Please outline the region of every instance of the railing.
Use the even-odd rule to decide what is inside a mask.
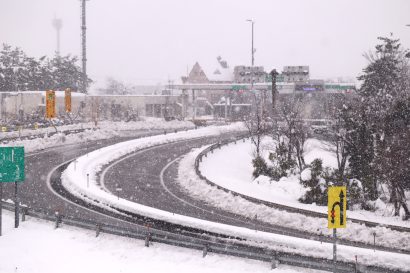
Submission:
[[[127,228],[105,224],[84,219],[65,216],[44,211],[21,206],[22,217],[22,221],[26,221],[28,216],[34,217],[54,222],[55,229],[64,225],[68,225],[95,231],[96,238],[103,233],[143,240],[146,247],[155,242],[193,249],[202,251],[203,258],[209,253],[215,253],[251,259],[258,260],[270,263],[271,268],[276,268],[278,264],[283,264],[287,265],[328,271],[332,271],[334,266],[333,261],[325,258],[311,257],[298,254],[275,251],[265,247],[256,246],[238,242],[234,240],[223,240],[206,235],[202,237],[192,237],[185,235],[168,232],[135,225],[135,228]],[[336,266],[336,271],[340,273],[354,272],[369,273],[404,273],[410,271],[391,269],[373,266],[366,266],[355,263],[341,261],[337,261]],[[3,202],[3,208],[14,211],[14,204]]]
[[[281,251],[276,251],[267,247],[258,246],[234,239],[226,238],[222,235],[217,237],[207,234],[194,234],[197,236],[191,236],[158,229],[152,229],[148,226],[135,225],[133,228],[109,225],[103,223],[80,218],[68,217],[48,211],[21,206],[20,209],[22,221],[26,221],[27,216],[35,217],[53,222],[56,229],[63,225],[69,225],[95,231],[96,238],[102,233],[104,233],[144,240],[145,246],[149,247],[152,242],[163,243],[176,246],[199,250],[202,250],[202,256],[205,257],[209,252],[240,257],[268,262],[273,269],[279,264],[284,264],[288,265],[327,271],[332,271],[334,266],[333,261],[329,259],[309,256]],[[351,262],[337,261],[336,266],[336,271],[341,273],[350,272],[375,273],[404,273],[409,271],[372,266],[366,266]],[[206,151],[210,151],[232,141],[237,141],[240,137],[226,141],[221,142],[206,149]],[[205,156],[202,152],[200,156],[197,157],[195,165],[198,175],[204,179],[207,179],[201,175],[198,168],[200,160]],[[3,202],[3,208],[14,211],[14,204]],[[208,181],[207,182],[222,189],[223,188]],[[164,130],[164,134],[168,133]]]
[[[208,184],[233,195],[240,197],[251,202],[264,205],[269,207],[314,217],[327,218],[327,214],[293,207],[262,200],[239,193],[223,187],[211,181],[200,172],[199,165],[203,158],[217,149],[221,149],[222,146],[242,140],[245,141],[246,137],[240,136],[236,138],[220,141],[208,147],[199,153],[195,160],[195,170],[197,175]],[[363,247],[365,248],[396,252],[406,254],[410,254],[410,250],[393,248],[380,245],[364,243],[345,239],[338,239],[339,242],[345,245],[357,247]],[[313,239],[325,242],[333,242],[332,238],[328,236],[320,235],[304,232],[289,228],[292,234],[299,233],[301,238]],[[363,224],[369,227],[382,226],[378,223],[356,219],[349,218],[349,220],[355,223]],[[410,228],[391,225],[382,225],[385,227],[402,232],[410,232]],[[281,234],[287,235],[285,232]]]

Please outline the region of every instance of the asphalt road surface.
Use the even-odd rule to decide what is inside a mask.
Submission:
[[[114,194],[119,193],[115,190],[121,187],[120,197],[140,204],[178,214],[205,220],[252,229],[320,241],[333,242],[331,237],[325,238],[302,231],[290,229],[282,226],[265,223],[260,221],[256,218],[250,218],[227,211],[197,199],[193,197],[182,188],[177,181],[178,162],[181,157],[191,151],[191,149],[200,147],[217,142],[218,138],[201,138],[186,141],[166,144],[153,147],[133,153],[113,162],[104,168],[100,175],[100,183],[108,190]],[[349,241],[340,239],[339,242],[346,245],[369,248],[370,247],[362,243]],[[380,247],[379,249],[397,252],[393,249]]]
[[[24,182],[19,184],[18,188],[20,203],[28,206],[36,210],[40,210],[51,214],[58,211],[60,215],[77,218],[87,219],[117,226],[131,227],[136,226],[125,221],[98,213],[88,208],[69,202],[56,193],[51,188],[47,182],[48,177],[57,165],[61,164],[69,160],[73,160],[78,157],[96,149],[119,142],[128,140],[140,136],[153,134],[156,131],[140,131],[134,133],[132,137],[117,138],[113,139],[93,141],[76,144],[64,145],[57,147],[47,149],[26,155],[25,160],[25,169],[26,177]],[[5,183],[3,186],[3,199],[9,199],[14,200],[14,183]]]
[[[114,194],[117,187],[122,187],[121,197],[141,204],[179,214],[220,223],[309,239],[328,241],[332,240],[307,233],[278,226],[272,225],[229,212],[196,199],[184,191],[176,181],[177,173],[178,159],[192,149],[217,142],[220,137],[208,137],[161,145],[141,150],[126,156],[106,166],[100,176],[101,182]],[[60,173],[55,167],[91,151],[112,144],[148,134],[152,134],[152,131],[141,131],[135,133],[133,137],[111,139],[71,145],[65,145],[26,155],[26,181],[19,185],[19,194],[21,203],[35,209],[53,213],[57,211],[64,216],[84,219],[125,228],[135,228],[135,223],[143,224],[140,218],[124,217],[102,210],[79,201],[67,200],[64,190],[58,195],[58,188],[51,187],[48,183],[48,177],[58,182]],[[10,183],[3,186],[3,199],[14,199],[14,184]],[[341,242],[345,244],[365,247],[362,243]],[[229,138],[233,135],[227,134],[221,138]]]

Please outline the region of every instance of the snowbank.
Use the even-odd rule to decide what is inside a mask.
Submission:
[[[39,138],[35,138],[36,135],[46,133],[55,132],[54,128],[46,128],[35,130],[23,130],[23,135],[33,135],[33,139],[19,140],[13,141],[8,143],[7,146],[25,146],[25,152],[28,153],[44,149],[61,145],[72,144],[95,140],[106,139],[119,136],[127,136],[132,135],[135,131],[148,130],[165,130],[172,131],[176,129],[189,128],[194,128],[193,123],[188,121],[173,121],[167,122],[161,119],[147,118],[143,121],[129,122],[108,122],[108,121],[99,123],[98,127],[93,129],[93,124],[91,123],[68,125],[58,127],[59,131],[73,130],[80,129],[84,129],[86,131],[68,135],[67,136],[62,133],[58,133],[49,137]],[[14,135],[17,133],[13,132],[14,133],[5,133]]]
[[[283,177],[278,181],[259,183],[259,179],[253,180],[252,173],[253,172],[252,161],[253,146],[249,140],[245,142],[232,143],[227,146],[223,146],[221,150],[216,150],[211,154],[204,158],[200,165],[201,173],[211,181],[223,187],[242,194],[266,201],[327,214],[327,207],[313,204],[303,204],[298,201],[301,196],[303,196],[306,190],[299,182],[299,178],[306,180],[310,177],[310,170],[306,169],[300,175],[291,175],[287,177]],[[323,166],[337,168],[337,161],[334,155],[329,150],[329,146],[320,140],[310,139],[306,142],[305,151],[305,160],[307,164],[311,163],[314,159],[319,158],[323,160]],[[348,217],[380,223],[383,225],[394,225],[410,227],[410,221],[401,221],[400,217],[384,216],[384,211],[389,209],[378,202],[379,210],[375,213],[362,210],[348,211]],[[269,145],[269,141],[264,140],[265,145]]]
[[[134,140],[116,144],[90,153],[77,159],[76,168],[72,162],[62,175],[63,185],[73,194],[87,201],[108,209],[113,207],[165,221],[184,225],[229,235],[247,238],[249,243],[267,247],[275,250],[293,252],[303,254],[307,253],[319,257],[331,258],[332,244],[323,243],[274,234],[266,233],[238,227],[221,224],[176,214],[149,207],[123,199],[119,199],[111,193],[104,191],[97,183],[97,174],[103,166],[116,159],[137,150],[153,146],[197,137],[214,136],[224,132],[243,130],[243,125],[236,124],[232,126],[211,127],[195,130]],[[376,264],[393,267],[410,268],[410,262],[407,255],[380,252],[372,253],[374,251],[344,246],[339,246],[340,259],[353,261],[354,255],[358,255],[359,260],[366,264]],[[186,171],[194,171],[193,162],[195,155],[191,156],[191,164]],[[89,174],[89,183],[87,186],[87,178]]]
[[[12,213],[5,211],[3,215],[3,234],[0,238],[0,261],[8,261],[0,263],[0,272],[49,273],[95,272],[104,273],[120,272],[124,273],[145,272],[188,273],[196,272],[201,273],[237,273],[271,272],[276,273],[293,273],[300,272],[300,268],[294,268],[287,266],[279,265],[277,269],[271,271],[268,263],[209,253],[206,258],[202,258],[202,251],[180,248],[158,243],[154,243],[147,249],[142,241],[102,233],[97,239],[94,232],[66,226],[55,230],[49,222],[30,218],[27,222],[21,222],[19,229],[15,229],[13,225],[14,219]],[[303,272],[319,273],[319,271],[304,269]]]

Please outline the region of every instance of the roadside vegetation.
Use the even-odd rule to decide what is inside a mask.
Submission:
[[[376,201],[393,204],[395,217],[403,213],[405,219],[410,219],[410,211],[407,202],[406,192],[410,191],[410,77],[408,57],[410,53],[401,47],[399,40],[391,37],[378,37],[379,43],[374,50],[363,55],[369,62],[358,79],[362,83],[357,92],[349,97],[339,98],[331,117],[332,123],[328,128],[323,140],[334,153],[337,160],[337,168],[325,168],[321,160],[317,159],[306,165],[304,158],[304,145],[307,139],[313,136],[309,127],[303,121],[303,105],[307,95],[295,94],[291,99],[280,101],[275,105],[275,110],[269,123],[267,116],[258,110],[245,122],[255,151],[253,163],[255,177],[262,175],[268,176],[273,180],[278,180],[284,176],[297,173],[301,174],[300,182],[308,190],[299,200],[304,203],[327,204],[327,186],[332,185],[347,185],[349,193],[348,207],[374,211]],[[262,136],[271,136],[276,144],[269,149],[269,158],[263,156],[261,142]]]

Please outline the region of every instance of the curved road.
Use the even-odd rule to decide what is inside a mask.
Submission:
[[[328,240],[318,236],[299,231],[268,224],[223,210],[196,199],[185,192],[175,181],[177,174],[177,164],[180,157],[189,152],[192,148],[199,147],[217,142],[219,137],[207,137],[187,141],[167,144],[145,149],[126,156],[106,166],[100,176],[102,184],[106,186],[109,191],[114,192],[117,187],[122,187],[121,197],[145,205],[179,214],[216,222],[255,229],[298,237],[317,240]],[[126,228],[136,228],[135,223],[144,223],[140,221],[132,221],[128,218],[115,215],[108,215],[95,211],[96,207],[91,207],[86,204],[78,204],[68,201],[58,194],[48,183],[50,177],[55,180],[59,180],[57,166],[70,161],[90,151],[119,142],[124,141],[140,136],[152,134],[152,132],[142,131],[137,133],[132,137],[95,141],[87,143],[61,146],[30,154],[26,156],[26,181],[19,186],[19,190],[21,203],[25,204],[34,209],[40,209],[49,213],[57,211],[62,215],[69,217],[87,219],[93,221]],[[4,186],[4,199],[13,199],[14,188],[12,184]],[[364,247],[362,243],[343,242],[346,244]],[[232,137],[228,133],[225,137]]]
[[[140,131],[134,133],[134,137],[125,137],[105,140],[91,141],[85,143],[64,145],[25,155],[25,168],[26,178],[24,183],[19,183],[19,195],[20,203],[26,205],[35,210],[39,210],[48,214],[52,214],[57,211],[62,215],[69,217],[87,219],[112,225],[128,228],[136,227],[135,225],[94,211],[83,206],[80,206],[66,200],[52,190],[48,183],[48,176],[54,171],[56,166],[63,163],[74,159],[91,151],[108,145],[142,136],[151,135],[156,131]],[[14,200],[14,183],[7,183],[3,185],[3,199],[9,199]],[[160,131],[155,132],[160,133]]]
[[[201,138],[187,141],[156,146],[142,151],[138,151],[113,162],[104,168],[100,176],[100,183],[109,191],[116,195],[116,188],[121,187],[120,197],[144,205],[156,208],[178,214],[215,222],[231,225],[302,238],[322,241],[333,242],[331,237],[323,237],[309,233],[263,222],[227,211],[209,204],[192,196],[181,188],[177,180],[178,160],[193,148],[201,147],[208,144],[218,142],[217,138]],[[374,248],[363,243],[350,241],[339,239],[339,242],[346,245],[368,248]],[[410,254],[410,251],[398,250],[381,246],[375,246],[381,250],[390,251]]]

